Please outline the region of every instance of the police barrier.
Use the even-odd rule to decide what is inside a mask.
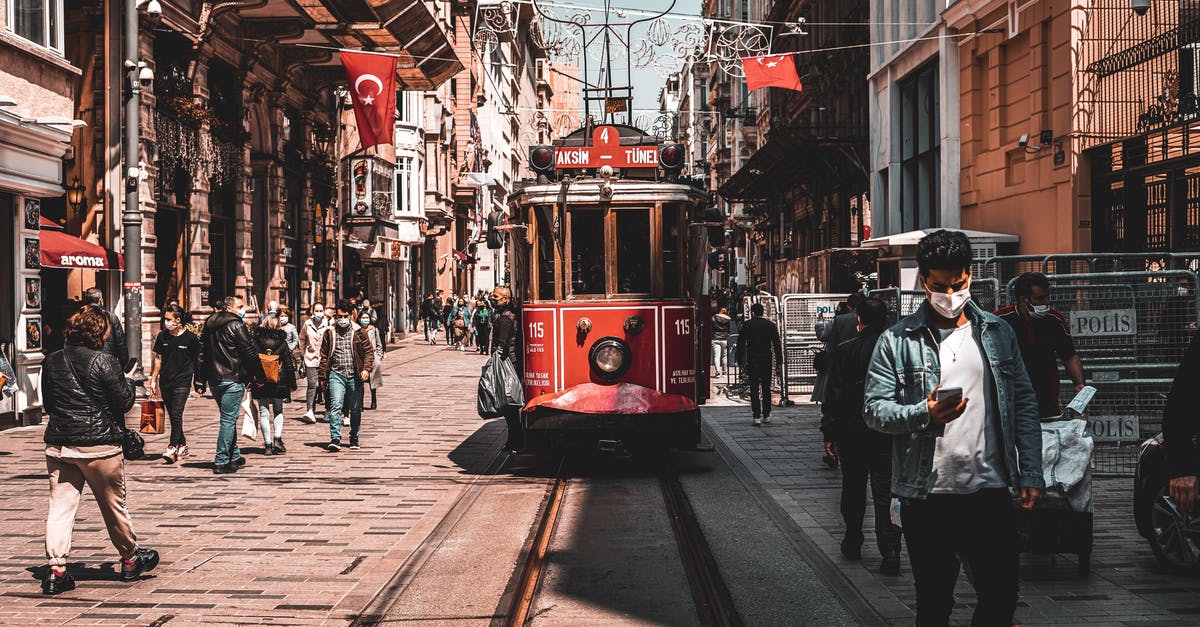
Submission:
[[[782,297],[782,323],[780,327],[784,349],[784,376],[789,394],[811,394],[819,376],[813,365],[815,355],[825,348],[824,343],[818,338],[819,326],[832,323],[839,304],[847,299],[847,294],[787,294]]]

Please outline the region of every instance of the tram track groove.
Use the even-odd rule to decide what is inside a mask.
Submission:
[[[565,498],[568,484],[565,474],[565,458],[560,460],[557,470],[541,506],[537,525],[525,550],[525,556],[518,571],[515,588],[506,594],[500,605],[509,607],[499,618],[491,623],[496,627],[515,627],[523,625],[527,622],[545,570],[546,560]]]

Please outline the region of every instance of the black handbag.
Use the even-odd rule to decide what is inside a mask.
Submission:
[[[827,373],[830,363],[830,356],[827,350],[818,350],[813,357],[813,368],[819,373]]]
[[[136,460],[141,459],[144,455],[144,450],[145,442],[140,433],[129,429],[125,426],[123,420],[119,420],[114,415],[114,421],[116,425],[121,433],[120,442],[122,449],[123,457],[128,460]],[[70,355],[64,351],[64,358],[76,381],[81,389],[85,389],[75,369]]]

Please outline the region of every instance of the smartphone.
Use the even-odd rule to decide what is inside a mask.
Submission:
[[[132,371],[137,363],[138,359],[135,357],[130,357],[123,365],[123,371],[127,373]]]
[[[944,399],[951,399],[955,397],[961,398],[963,394],[963,391],[961,387],[951,387],[947,388],[940,388],[937,392],[936,400],[940,402]]]

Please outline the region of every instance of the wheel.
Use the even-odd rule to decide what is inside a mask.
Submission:
[[[1190,575],[1200,575],[1200,515],[1185,516],[1179,509],[1169,494],[1169,478],[1162,478],[1153,491],[1154,497],[1150,514],[1151,530],[1150,545],[1159,563],[1173,572]]]

